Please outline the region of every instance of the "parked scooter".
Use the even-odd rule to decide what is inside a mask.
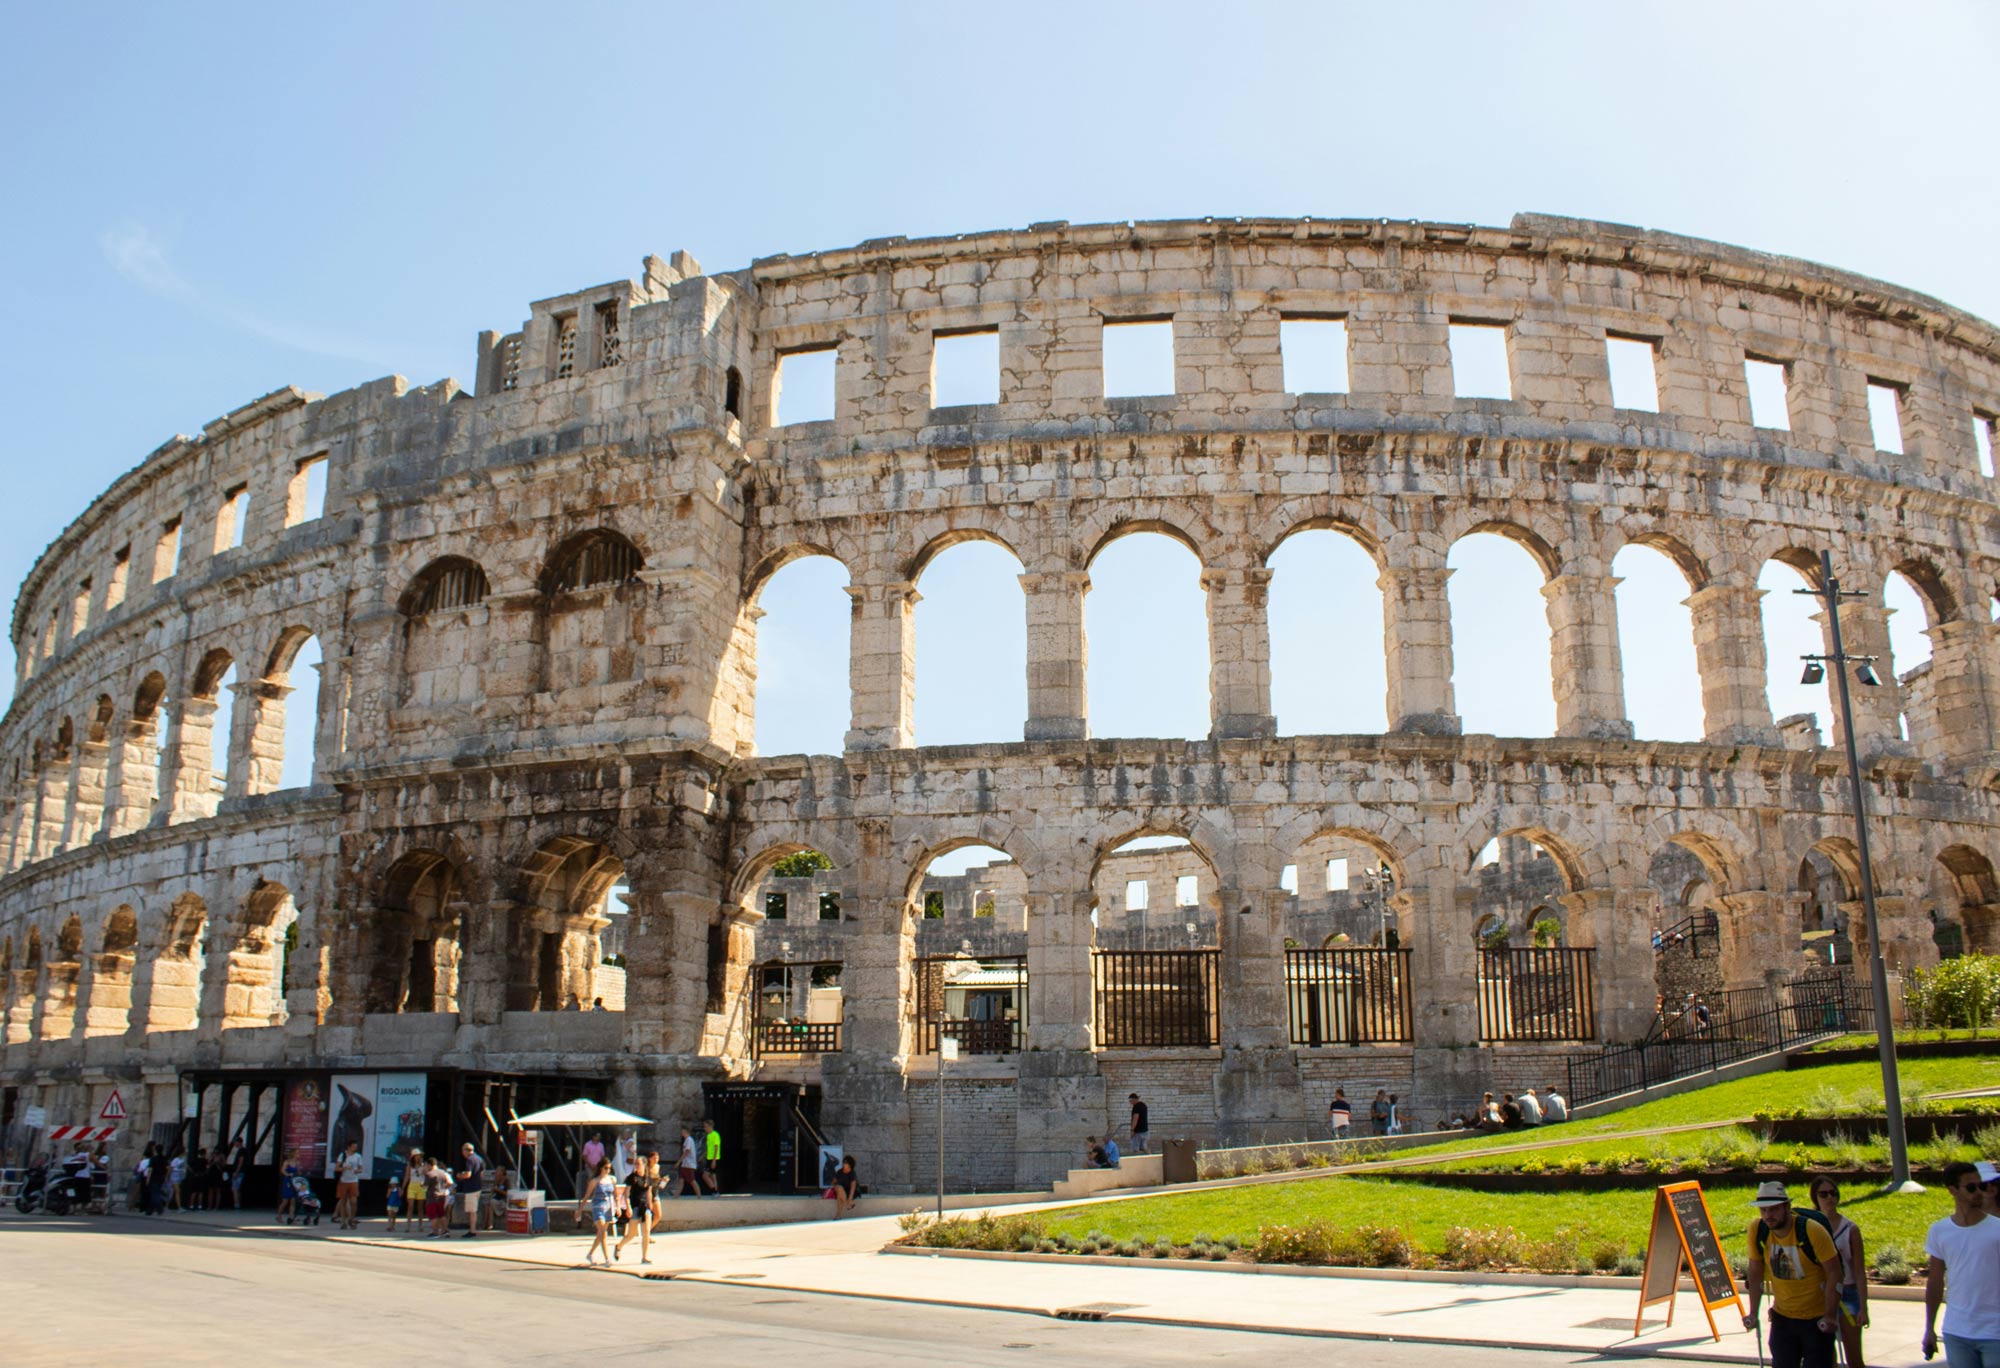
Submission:
[[[45,1161],[28,1169],[16,1199],[17,1210],[24,1214],[31,1214],[44,1209],[51,1215],[62,1216],[87,1207],[91,1197],[91,1179],[87,1172],[76,1172],[55,1168],[52,1176],[52,1163]]]

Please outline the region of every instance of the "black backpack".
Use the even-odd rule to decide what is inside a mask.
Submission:
[[[1833,1233],[1830,1223],[1820,1212],[1793,1207],[1793,1220],[1802,1226],[1806,1224],[1817,1224],[1826,1234],[1831,1245]],[[1769,1264],[1766,1251],[1770,1229],[1760,1215],[1754,1231],[1755,1249],[1758,1260],[1768,1271]],[[1798,1237],[1798,1247],[1805,1259],[1816,1265],[1820,1262],[1809,1235],[1801,1228]]]

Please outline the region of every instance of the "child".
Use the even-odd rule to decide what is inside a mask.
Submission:
[[[454,1188],[453,1180],[439,1159],[433,1157],[425,1174],[426,1186],[425,1210],[431,1226],[427,1238],[443,1238],[448,1232]]]
[[[289,1225],[293,1223],[293,1215],[296,1208],[295,1189],[295,1181],[301,1176],[300,1171],[296,1164],[288,1162],[281,1171],[280,1198],[277,1209],[277,1217],[281,1224]]]
[[[395,1233],[397,1220],[403,1209],[403,1181],[400,1176],[392,1179],[388,1183],[385,1202],[387,1217],[387,1233]]]
[[[294,1195],[301,1224],[315,1226],[319,1223],[321,1212],[321,1203],[308,1178],[301,1173],[293,1178]]]

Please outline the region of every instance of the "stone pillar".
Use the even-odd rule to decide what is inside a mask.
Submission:
[[[183,701],[175,714],[167,748],[171,756],[169,779],[171,787],[167,809],[169,823],[196,820],[214,815],[217,805],[212,760],[213,723],[216,706],[214,699],[191,698]]]
[[[1222,888],[1219,915],[1222,1062],[1215,1076],[1216,1111],[1222,1144],[1256,1144],[1296,1138],[1307,1111],[1298,1065],[1291,1050],[1282,917],[1292,897],[1278,889],[1252,894],[1239,889]]]
[[[1657,998],[1655,964],[1649,917],[1654,896],[1648,887],[1589,888],[1561,896],[1567,914],[1569,945],[1593,950],[1592,985],[1598,1040],[1610,1044],[1627,1043],[1641,1038],[1654,1019]]]
[[[912,1182],[909,1111],[903,1069],[913,1045],[910,1012],[912,928],[922,909],[904,902],[901,870],[892,862],[886,822],[860,822],[854,907],[843,909],[846,917],[860,923],[845,940],[847,954],[842,969],[843,1007],[842,1051],[821,1057],[827,1135],[847,1145],[877,1175],[884,1190],[907,1190]]]
[[[1410,875],[1411,915],[1404,920],[1402,943],[1412,951],[1410,992],[1414,1033],[1414,1091],[1404,1106],[1405,1115],[1431,1117],[1470,1109],[1485,1086],[1485,1062],[1479,1046],[1477,963],[1470,927],[1460,909],[1454,864],[1449,849],[1437,851],[1427,873],[1413,862]]]
[[[1711,903],[1718,919],[1721,945],[1721,965],[1725,988],[1732,990],[1761,987],[1782,976],[1797,961],[1798,928],[1787,920],[1783,895],[1763,890],[1749,890],[1716,896]]]
[[[76,1001],[82,965],[77,961],[56,960],[48,964],[44,994],[37,1031],[38,1038],[48,1040],[64,1040],[70,1038],[77,1026]]]
[[[1622,667],[1617,629],[1615,595],[1616,577],[1574,572],[1553,577],[1543,587],[1550,629],[1552,676],[1559,736],[1628,740],[1634,732],[1624,713]]]
[[[106,952],[95,957],[89,984],[88,999],[83,1015],[85,1037],[123,1034],[130,1026],[135,956],[129,952]]]
[[[106,779],[106,797],[100,830],[108,839],[142,828],[150,818],[152,800],[157,787],[157,776],[150,745],[151,723],[129,722],[115,725],[109,750]]]
[[[52,855],[61,847],[66,826],[65,813],[68,790],[69,767],[66,762],[51,760],[39,772],[36,799],[36,821],[33,857],[38,859]]]
[[[1442,564],[1433,566],[1391,565],[1377,580],[1383,596],[1388,697],[1387,716],[1392,731],[1455,736],[1462,732],[1453,694],[1451,624],[1446,585],[1452,571]]]
[[[2000,728],[2000,661],[1995,658],[1997,628],[1991,623],[1952,619],[1927,630],[1933,646],[1931,682],[1938,743],[1944,760],[1948,765],[1987,764],[2000,745],[1996,743],[1996,728]]]
[[[655,891],[640,883],[632,887],[630,921],[626,940],[627,992],[625,1015],[626,1049],[636,1054],[696,1055],[702,1047],[707,1003],[707,929],[717,912],[714,890]]]
[[[1688,600],[1704,709],[1704,738],[1712,744],[1780,745],[1769,706],[1766,652],[1760,606],[1764,592],[1753,583],[1715,583],[1690,595]]]
[[[1016,1137],[1016,1185],[1026,1190],[1049,1184],[1074,1165],[1087,1136],[1095,1131],[1106,1112],[1104,1085],[1093,1050],[1092,897],[1086,872],[1073,875],[1082,892],[1031,890],[1027,896],[1029,1013],[1026,1048],[1018,1058]]]
[[[1878,895],[1876,899],[1877,922],[1882,941],[1882,952],[1888,972],[1907,976],[1912,968],[1934,966],[1939,960],[1932,932],[1932,925],[1920,901],[1912,897]],[[1858,978],[1865,979],[1867,971],[1863,948],[1866,939],[1865,916],[1857,900],[1850,917],[1850,938],[1856,947]]]
[[[473,906],[467,904],[459,926],[463,947],[458,988],[460,1026],[498,1026],[507,1007],[519,958],[514,955],[516,921],[532,918],[536,909],[496,899]],[[524,990],[532,996],[534,967],[532,961],[522,968],[529,980]],[[698,953],[694,963],[702,962]]]
[[[1267,610],[1268,587],[1272,572],[1264,566],[1204,569],[1199,578],[1206,595],[1209,635],[1212,736],[1220,738],[1274,736],[1277,725],[1271,711],[1270,649]]]
[[[106,776],[109,748],[105,741],[85,741],[79,743],[68,814],[64,845],[74,847],[87,843],[102,826],[106,793]]]
[[[1874,597],[1843,602],[1840,621],[1844,649],[1851,658],[1869,655],[1877,657],[1874,669],[1882,684],[1872,687],[1859,684],[1850,669],[1848,680],[1858,750],[1863,758],[1902,746],[1899,737],[1900,692],[1895,679],[1888,630],[1887,609]],[[1829,731],[1832,746],[1844,744],[1837,690],[1829,668],[1828,689],[1831,720]],[[1821,624],[1827,652],[1831,653],[1831,635],[1823,610],[1814,616]]]
[[[844,743],[849,750],[900,749],[914,745],[913,712],[914,678],[914,607],[919,597],[913,582],[849,584],[848,591],[853,600],[850,657],[852,721]]]
[[[1088,738],[1087,655],[1084,602],[1091,583],[1086,572],[1039,573],[1019,576],[1025,595],[1027,630],[1027,683],[1028,715],[1024,730],[1024,740],[1080,740]]]
[[[11,1046],[24,1044],[32,1039],[37,1001],[39,969],[19,969],[12,972],[13,992],[7,1013],[5,1027],[5,1042]]]
[[[232,756],[228,778],[229,790],[232,796],[272,793],[281,787],[284,761],[286,697],[294,690],[289,684],[267,680],[257,680],[235,686],[236,698],[237,738],[232,738]]]

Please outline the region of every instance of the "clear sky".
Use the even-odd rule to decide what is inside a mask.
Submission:
[[[529,300],[636,273],[642,253],[683,248],[717,271],[771,253],[1064,219],[1078,222],[1205,215],[1393,216],[1500,224],[1523,209],[1641,224],[1821,260],[1938,295],[1988,318],[2000,317],[2000,191],[1991,172],[1990,58],[2000,49],[2000,11],[1985,5],[1740,4],[1486,6],[1116,4],[617,6],[351,4],[317,12],[248,5],[10,6],[0,73],[6,283],[0,361],[10,420],[0,441],[11,489],[0,505],[0,583],[16,586],[36,555],[106,484],[163,441],[286,383],[329,393],[387,373],[470,382],[476,332],[519,325]],[[1192,557],[1172,544],[1133,538],[1099,559],[1089,602],[1093,728],[1102,736],[1206,731],[1205,630]],[[1331,534],[1282,549],[1272,590],[1276,709],[1286,732],[1381,727],[1379,608],[1366,562]],[[1020,595],[1004,552],[968,545],[939,560],[920,587],[917,725],[924,742],[1018,739],[1024,702]],[[1513,547],[1465,543],[1454,556],[1461,706],[1468,730],[1545,733],[1552,724],[1539,576]],[[845,728],[843,575],[806,562],[767,596],[761,749],[836,748]],[[1685,631],[1627,628],[1628,705],[1643,735],[1690,736],[1700,727]],[[1666,563],[1637,554],[1619,563],[1621,611],[1666,623],[1685,592]],[[1824,692],[1797,688],[1797,623],[1773,640],[1775,711],[1825,710]],[[1921,658],[1920,609],[1895,618],[1899,666]],[[1773,593],[1774,631],[1808,606]]]

